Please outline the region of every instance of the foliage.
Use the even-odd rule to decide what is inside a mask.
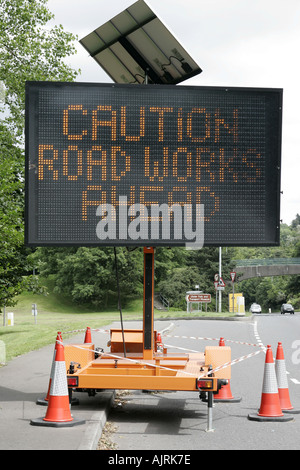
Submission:
[[[45,26],[53,16],[46,7],[47,0],[0,0],[0,81],[1,85],[0,132],[0,230],[1,234],[0,257],[0,305],[11,305],[14,301],[14,296],[27,285],[36,288],[35,279],[26,276],[31,268],[27,256],[29,250],[24,247],[24,150],[23,145],[24,131],[25,85],[26,80],[60,80],[69,81],[74,79],[77,73],[64,63],[64,59],[75,52],[73,42],[75,38],[72,34],[64,32],[62,26],[56,26],[51,29]]]
[[[201,250],[188,252],[182,260],[184,264],[174,265],[169,262],[163,278],[159,283],[158,288],[169,301],[171,306],[185,308],[185,295],[188,290],[194,290],[197,283],[203,292],[212,294],[212,303],[214,303],[213,275],[219,271],[219,263],[218,248],[205,247]],[[300,276],[281,276],[269,278],[257,278],[236,282],[235,289],[244,294],[247,309],[254,302],[259,303],[266,312],[270,307],[273,311],[279,309],[282,303],[291,302],[295,308],[300,308]],[[229,285],[230,271],[234,270],[235,260],[240,259],[286,257],[300,257],[300,217],[298,213],[291,225],[281,224],[281,246],[269,247],[234,247],[222,249],[222,273],[226,286],[224,293],[224,298],[232,291]],[[226,308],[225,301],[223,307]]]
[[[175,307],[184,310],[186,309],[186,301],[185,303],[186,292],[190,290],[195,290],[195,286],[203,280],[201,276],[196,268],[186,267],[181,267],[179,268],[175,268],[165,280],[161,281],[159,286],[161,291],[165,298],[169,299],[169,303],[170,307]]]
[[[182,247],[167,248],[161,247],[157,247],[155,253],[155,284],[159,285],[160,281],[166,280],[170,273],[170,270],[181,267],[185,265],[187,260],[187,251]]]
[[[292,303],[295,308],[300,308],[300,276],[294,275],[290,276],[275,276],[271,278],[255,278],[243,281],[238,284],[240,291],[244,294],[248,308],[254,302],[259,303],[262,307],[267,312],[269,308],[279,310],[282,303],[288,302]],[[239,259],[264,258],[272,258],[276,257],[285,258],[300,257],[300,217],[298,213],[295,219],[291,222],[290,226],[281,223],[280,232],[280,246],[263,248],[264,247],[252,248],[244,247],[235,249],[234,258]]]
[[[111,299],[115,301],[117,294],[113,250],[109,248],[39,248],[33,256],[35,260],[35,265],[43,276],[51,276],[54,282],[54,292],[65,295],[74,302],[88,305],[107,306]],[[205,247],[200,250],[188,251],[183,248],[163,248],[157,247],[155,255],[155,290],[160,292],[168,299],[170,307],[185,310],[186,306],[185,298],[187,290],[195,290],[196,284],[204,293],[210,293],[212,298],[211,310],[214,310],[215,292],[213,281],[215,273],[219,272],[219,248]],[[260,303],[265,311],[269,309],[278,310],[283,302],[290,301],[299,307],[300,276],[282,276],[270,278],[255,278],[236,283],[235,290],[244,293],[247,308],[254,302]],[[223,295],[224,300],[232,291],[230,280],[230,273],[234,268],[237,257],[246,258],[290,257],[299,255],[300,245],[299,226],[290,226],[283,225],[281,232],[282,241],[279,247],[266,248],[232,247],[222,247],[222,275],[226,285]],[[126,304],[127,300],[137,295],[142,295],[143,283],[143,255],[141,249],[130,251],[118,248],[118,261],[122,299],[122,303]],[[223,309],[227,309],[227,302],[223,300]]]
[[[287,301],[291,303],[296,308],[300,309],[300,275],[295,275],[288,278],[287,283],[287,293],[288,291]],[[296,221],[292,221],[291,227],[295,227],[296,231],[298,235],[296,243],[294,243],[294,247],[293,256],[296,257],[300,257],[300,217],[298,213],[295,220],[299,222],[298,226],[292,223]]]
[[[65,58],[75,53],[75,48],[73,42],[76,37],[72,34],[64,31],[61,24],[50,29],[45,26],[54,16],[47,8],[47,0],[0,0],[0,78],[6,87],[6,99],[5,103],[9,111],[9,115],[6,120],[17,134],[19,136],[23,135],[24,128],[25,82],[32,80],[50,80],[69,81],[74,79],[77,74],[64,62]]]
[[[24,240],[23,217],[23,205],[22,201],[23,197],[22,168],[20,162],[20,150],[15,144],[14,139],[10,132],[0,122],[0,178],[1,182],[0,189],[0,231],[1,235],[0,256],[0,305],[12,305],[14,297],[24,288],[23,277],[24,271],[27,264],[27,253],[23,244]]]
[[[219,248],[205,247],[200,250],[190,251],[185,251],[184,258],[184,263],[176,266],[170,265],[165,277],[160,282],[158,288],[161,292],[169,301],[171,307],[180,308],[184,310],[186,307],[186,303],[185,299],[187,291],[194,290],[196,285],[199,285],[199,289],[203,292],[212,294],[213,304],[215,291],[213,282],[215,274],[219,272]],[[230,249],[224,249],[222,252],[222,262],[223,270],[228,278],[233,265],[230,261]],[[225,293],[230,290],[227,286]]]
[[[54,286],[53,291],[70,299],[75,303],[80,304],[87,304],[99,307],[107,307],[110,303],[111,298],[115,299],[117,295],[117,288],[114,252],[112,248],[91,248],[85,247],[73,248],[47,248],[43,247],[38,249],[30,256],[31,260],[35,265],[39,272],[44,277],[51,276]],[[118,270],[122,303],[142,292],[143,280],[143,269],[141,253],[136,251],[130,252],[124,249],[117,249],[117,256]]]

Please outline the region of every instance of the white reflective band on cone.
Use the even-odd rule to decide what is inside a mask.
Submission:
[[[284,360],[276,360],[276,373],[278,385],[278,388],[288,389],[288,382],[286,373],[286,369]]]
[[[262,393],[271,393],[276,394],[278,393],[278,389],[276,376],[275,372],[274,363],[265,363],[265,367],[263,384]]]
[[[51,382],[50,393],[51,396],[68,396],[68,389],[66,375],[66,369],[65,362],[61,361],[57,361],[55,362],[54,373],[54,378]]]

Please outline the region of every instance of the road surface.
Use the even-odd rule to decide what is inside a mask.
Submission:
[[[108,420],[115,431],[110,437],[115,449],[128,451],[147,450],[175,451],[179,449],[187,451],[203,449],[212,450],[225,450],[283,449],[288,450],[299,449],[300,414],[293,414],[293,421],[285,422],[257,422],[248,420],[248,414],[257,412],[260,405],[264,372],[265,354],[262,348],[268,344],[272,346],[273,355],[275,360],[278,341],[282,342],[285,356],[291,402],[296,411],[300,409],[300,314],[285,316],[276,314],[258,315],[247,321],[189,320],[159,321],[155,322],[155,328],[159,331],[167,330],[162,339],[171,352],[171,346],[195,350],[203,351],[206,345],[214,345],[218,343],[212,339],[224,337],[226,346],[230,346],[233,360],[260,350],[259,353],[232,366],[231,390],[234,398],[241,398],[240,403],[214,403],[213,412],[213,432],[207,432],[207,405],[199,400],[198,392],[176,392],[144,393],[140,391],[131,392],[112,408]],[[208,338],[200,341],[194,337]]]

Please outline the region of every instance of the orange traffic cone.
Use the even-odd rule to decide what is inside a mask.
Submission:
[[[50,393],[51,382],[53,378],[54,366],[56,351],[57,340],[62,342],[62,337],[61,332],[58,332],[55,344],[52,363],[50,374],[48,389],[46,397],[43,399],[37,399],[36,404],[42,405],[44,406],[48,406],[49,397]]]
[[[214,402],[227,402],[236,403],[241,401],[242,399],[241,397],[237,398],[234,398],[231,391],[230,384],[230,380],[228,380],[228,384],[221,387],[217,394],[214,394]],[[225,346],[225,342],[223,337],[221,337],[219,341],[219,346]]]
[[[31,425],[50,426],[55,427],[72,426],[85,423],[85,420],[81,420],[73,418],[70,411],[69,398],[65,363],[64,352],[64,348],[61,341],[57,339],[56,344],[56,350],[53,375],[51,382],[48,406],[46,414],[44,418],[37,418],[30,421]]]
[[[91,331],[90,327],[87,327],[86,330],[85,336],[84,343],[92,343],[91,332]]]
[[[156,343],[157,349],[157,351],[162,352],[163,350],[163,346],[162,342],[161,333],[158,332],[157,335]]]
[[[281,408],[284,413],[300,413],[300,410],[295,410],[291,403],[289,393],[288,383],[284,356],[282,344],[281,342],[278,342],[275,365],[275,369],[278,387],[278,391]]]
[[[262,421],[288,421],[293,419],[293,417],[290,417],[283,414],[280,404],[275,369],[272,351],[270,344],[267,347],[262,391],[261,402],[260,408],[257,414],[249,414],[247,418],[251,420]]]

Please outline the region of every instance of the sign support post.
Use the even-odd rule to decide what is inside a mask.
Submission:
[[[222,265],[222,249],[223,248],[219,247],[219,281],[222,277],[222,271],[221,273],[222,268],[221,263]],[[219,290],[219,313],[221,313],[222,309],[222,292],[223,291]]]
[[[154,324],[154,248],[144,247],[144,292],[143,315],[143,356],[144,360],[152,360],[153,358],[154,340],[153,336]]]
[[[232,283],[232,288],[233,296],[232,294],[233,302],[233,313],[235,313],[235,304],[234,289],[234,285],[236,274],[236,272],[230,272],[231,279]]]

